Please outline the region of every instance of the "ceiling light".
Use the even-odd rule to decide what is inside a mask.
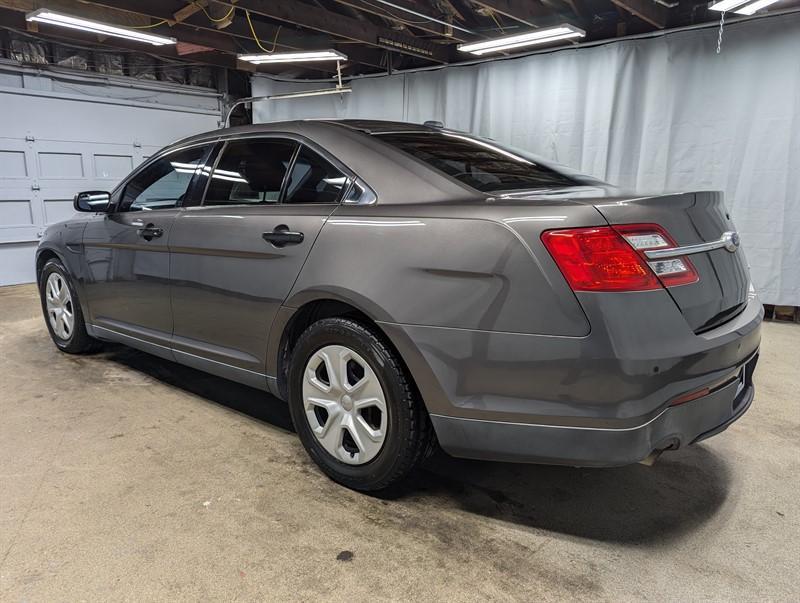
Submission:
[[[722,12],[726,12],[747,3],[752,0],[720,0],[708,8],[711,10]]]
[[[325,50],[321,51],[310,51],[288,52],[273,53],[251,54],[244,54],[238,55],[238,59],[256,64],[284,63],[318,61],[330,60],[343,61],[347,60],[346,55],[334,50]]]
[[[708,8],[712,11],[725,12],[732,10],[738,14],[751,15],[760,10],[780,0],[720,0]]]
[[[735,10],[736,14],[751,15],[760,10],[780,0],[757,0],[757,1],[747,5]]]
[[[125,28],[54,12],[48,9],[40,9],[26,14],[26,21],[38,22],[90,32],[102,35],[123,38],[147,43],[158,46],[176,43],[176,39],[143,32],[138,30]]]
[[[557,40],[582,37],[586,37],[585,31],[568,24],[564,24],[559,26],[540,29],[522,34],[507,36],[479,42],[459,45],[458,50],[478,55],[531,45],[549,43]]]
[[[275,100],[296,98],[337,94],[348,93],[352,92],[352,88],[349,86],[344,86],[338,87],[338,86],[334,88],[320,89],[297,92],[287,93],[273,95],[266,97],[270,100]]]

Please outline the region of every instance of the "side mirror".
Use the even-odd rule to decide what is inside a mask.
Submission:
[[[84,191],[75,195],[73,204],[75,209],[80,212],[103,212],[107,210],[110,202],[110,193],[103,191]]]

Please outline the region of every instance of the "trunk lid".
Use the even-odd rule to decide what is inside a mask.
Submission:
[[[596,199],[592,203],[610,224],[655,223],[664,228],[681,247],[719,241],[724,233],[736,230],[723,204],[722,192],[699,192],[637,197]],[[731,319],[743,309],[748,299],[749,277],[743,251],[739,248],[732,252],[723,247],[685,256],[694,266],[699,276],[698,282],[666,288],[695,333],[707,331]]]

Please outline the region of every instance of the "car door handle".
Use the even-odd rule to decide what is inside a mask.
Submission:
[[[147,241],[157,238],[161,237],[164,233],[163,229],[154,225],[155,224],[150,223],[145,226],[137,230],[137,234],[141,237]]]
[[[264,240],[279,248],[289,245],[294,245],[302,243],[304,240],[304,233],[289,230],[288,226],[283,224],[275,227],[273,231],[263,233],[262,236]]]

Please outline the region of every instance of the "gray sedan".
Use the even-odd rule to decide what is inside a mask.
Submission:
[[[333,479],[358,490],[384,490],[402,481],[437,443],[452,456],[594,467],[652,461],[662,451],[688,445],[720,432],[746,412],[754,396],[752,377],[758,354],[762,308],[752,291],[740,241],[718,192],[634,195],[493,141],[439,127],[379,121],[325,120],[276,123],[220,130],[179,141],[150,158],[111,192],[91,191],[76,195],[77,218],[49,227],[37,251],[36,266],[46,324],[56,345],[66,353],[85,353],[110,340],[264,390],[288,402],[296,430],[311,458]]]

